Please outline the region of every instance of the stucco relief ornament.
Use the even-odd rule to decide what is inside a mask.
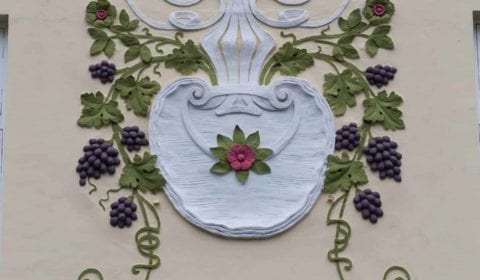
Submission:
[[[99,91],[81,95],[82,112],[77,125],[87,128],[112,128],[112,139],[92,138],[84,148],[76,170],[81,186],[91,185],[91,193],[98,189],[90,180],[115,174],[118,167],[122,165],[118,188],[106,191],[106,197],[99,201],[101,208],[117,192],[129,192],[110,205],[110,225],[121,229],[131,227],[137,219],[144,222],[135,235],[135,242],[146,263],[132,266],[133,275],[144,271],[146,280],[160,265],[160,259],[156,252],[159,246],[160,221],[155,205],[147,195],[154,195],[163,190],[179,213],[191,223],[211,233],[231,238],[267,238],[283,232],[292,227],[310,211],[322,191],[331,195],[327,224],[336,227],[334,246],[327,253],[328,260],[336,265],[339,278],[344,280],[344,273],[352,268],[352,260],[342,256],[350,241],[351,227],[343,216],[350,194],[354,194],[353,203],[364,219],[374,224],[384,216],[380,192],[360,187],[369,182],[362,156],[372,172],[378,172],[379,178],[401,181],[401,155],[397,150],[398,144],[387,136],[373,136],[371,128],[376,125],[392,131],[405,129],[400,109],[403,99],[394,92],[375,92],[370,85],[380,88],[391,84],[397,71],[396,67],[377,65],[362,71],[351,61],[361,58],[354,41],[365,39],[365,51],[372,58],[382,49],[394,49],[389,23],[395,7],[389,0],[367,0],[364,10],[355,9],[346,18],[340,17],[351,0],[344,0],[328,17],[312,20],[307,10],[300,8],[309,0],[274,0],[288,8],[280,12],[277,20],[266,16],[256,6],[256,0],[220,0],[217,14],[204,21],[199,14],[184,9],[170,14],[168,21],[158,21],[148,17],[138,8],[133,0],[126,0],[131,9],[143,23],[154,29],[191,31],[213,27],[201,40],[202,49],[192,40],[183,41],[181,32],[171,38],[153,35],[147,27],[138,32],[140,21],[133,18],[123,9],[116,18],[116,8],[107,0],[96,0],[87,5],[86,22],[95,27],[87,30],[93,41],[90,50],[92,56],[104,55],[110,58],[116,53],[118,42],[126,48],[123,58],[126,66],[121,68],[106,60],[89,66],[90,75],[105,84],[113,82],[107,95]],[[318,28],[335,22],[339,25],[340,32],[332,33],[329,26],[304,38],[282,32],[283,44],[277,48],[272,36],[263,29],[261,23],[274,28]],[[314,66],[317,61],[326,63],[335,71],[324,75],[322,91],[315,89],[309,82],[293,77]],[[210,83],[194,76],[178,78],[162,89],[159,83],[143,73],[148,69],[160,75],[160,65],[186,76],[202,71],[208,74]],[[363,95],[364,114],[359,123],[350,123],[335,131],[333,116],[344,116],[350,108],[356,106],[358,95]],[[128,111],[138,117],[149,117],[148,135],[138,126],[121,126],[125,119],[119,103],[122,99]],[[409,274],[403,267],[393,266],[385,272],[384,279],[396,275],[401,279],[410,280]],[[202,0],[164,0],[169,4],[184,8],[192,8]],[[77,279],[93,276],[104,279],[97,269],[86,269]],[[131,157],[128,153],[135,153],[149,146],[149,150]],[[303,47],[306,43],[315,45],[314,51]],[[171,46],[167,54],[164,45]]]
[[[214,64],[218,78],[218,85],[211,86],[197,78],[181,78],[164,88],[155,100],[150,115],[149,125],[151,152],[158,156],[157,164],[167,180],[165,192],[179,212],[192,223],[210,232],[228,237],[249,238],[269,237],[290,228],[309,212],[322,190],[327,156],[334,151],[335,132],[332,114],[325,98],[307,82],[294,78],[279,78],[269,86],[259,85],[260,74],[267,57],[275,46],[272,37],[261,28],[255,15],[254,1],[225,1],[223,15],[215,27],[202,40],[202,46]],[[236,146],[227,152],[230,165],[224,160],[214,164],[221,157],[227,158],[216,149],[209,149],[217,145],[217,134],[228,135],[236,125],[249,134],[258,131],[262,137],[262,146],[271,150],[267,166],[255,156],[255,151],[242,142],[236,143],[235,133],[233,139]],[[285,17],[275,23],[280,26],[292,26],[301,25],[308,21],[307,12],[293,14],[292,10],[288,10]],[[230,154],[236,150],[243,151],[239,156],[245,158],[240,167],[237,161],[230,161]],[[236,176],[222,175],[218,173],[228,173],[229,168],[234,169]],[[195,24],[190,21],[189,28],[194,28]]]

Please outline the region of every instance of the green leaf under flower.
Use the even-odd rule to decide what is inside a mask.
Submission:
[[[249,175],[249,171],[251,170],[257,174],[260,175],[271,173],[270,167],[263,161],[273,154],[272,149],[262,148],[258,148],[260,144],[260,134],[258,130],[246,137],[242,129],[237,124],[234,129],[234,130],[232,139],[226,136],[217,133],[217,147],[209,148],[212,155],[219,160],[210,169],[211,173],[222,175],[230,172],[231,171],[235,171],[236,177],[243,185],[247,180]],[[243,159],[237,159],[230,162],[228,156],[232,151],[234,149],[245,149],[246,153],[250,154],[246,157],[250,157],[249,163],[252,164],[248,170],[234,170],[236,164],[243,163]],[[253,154],[254,158],[251,157]]]
[[[240,183],[245,184],[245,183],[248,179],[249,175],[249,172],[247,171],[235,171],[236,178],[237,178]]]
[[[211,167],[210,172],[221,175],[229,173],[232,169],[228,163],[229,162],[224,161],[220,161],[216,163]]]
[[[227,157],[227,152],[228,152],[227,148],[221,147],[213,147],[215,148],[210,148],[211,153],[217,158],[220,160],[225,160]]]
[[[251,170],[257,174],[262,175],[266,174],[271,173],[271,169],[270,168],[267,164],[262,161],[257,161],[259,160],[255,161],[253,165]]]
[[[155,165],[157,157],[147,152],[145,152],[143,156],[135,155],[132,163],[127,165],[123,168],[121,177],[119,182],[122,187],[137,189],[145,193],[148,192],[154,194],[161,191],[166,182],[164,178],[160,173],[159,169]]]
[[[266,148],[260,148],[255,150],[256,159],[259,160],[263,161],[264,160],[271,156],[273,154],[273,150]]]

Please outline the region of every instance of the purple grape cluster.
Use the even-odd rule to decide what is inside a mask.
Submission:
[[[389,81],[393,80],[397,70],[395,67],[392,67],[387,65],[383,66],[381,65],[377,65],[373,67],[368,67],[365,72],[365,75],[370,85],[376,85],[379,89],[380,87],[388,85]]]
[[[383,210],[381,209],[382,203],[380,198],[380,194],[378,192],[374,192],[369,189],[365,189],[365,190],[358,192],[355,196],[353,201],[357,210],[357,211],[361,212],[363,219],[368,220],[373,224],[377,223],[379,218],[383,217]]]
[[[110,226],[122,228],[131,226],[133,221],[137,220],[136,209],[137,211],[137,205],[129,198],[125,197],[120,197],[116,202],[111,203],[110,220]]]
[[[377,137],[370,139],[368,145],[364,147],[363,152],[366,156],[366,160],[370,167],[372,171],[378,171],[380,179],[393,178],[397,182],[401,182],[401,163],[402,155],[397,150],[398,144],[390,139],[387,135],[382,137]]]
[[[360,131],[359,131],[356,123],[351,123],[347,125],[344,125],[339,129],[336,131],[335,146],[335,150],[347,149],[350,151],[354,150],[359,144],[361,138]]]
[[[89,144],[83,147],[84,155],[78,160],[78,164],[76,168],[77,173],[79,173],[80,178],[79,182],[80,186],[85,186],[87,178],[92,178],[99,179],[101,175],[106,173],[113,174],[115,173],[116,167],[120,164],[120,160],[118,157],[118,150],[114,148],[111,144],[107,142],[103,139],[90,139]]]
[[[100,63],[94,64],[89,66],[89,70],[91,74],[91,77],[95,79],[96,78],[100,79],[103,84],[114,81],[114,77],[116,72],[116,65],[105,60]]]
[[[141,148],[141,146],[147,146],[149,145],[149,141],[145,138],[146,136],[144,132],[140,131],[138,126],[134,126],[128,127],[128,126],[124,128],[123,127],[121,143],[127,147],[128,151],[139,151]]]

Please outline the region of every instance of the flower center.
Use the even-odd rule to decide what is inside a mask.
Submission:
[[[237,157],[238,161],[242,161],[241,162],[245,160],[245,158],[246,158],[244,154],[238,154]]]
[[[97,10],[96,14],[96,18],[100,20],[103,20],[107,18],[108,14],[106,10],[100,9],[98,10]]]
[[[385,6],[381,4],[377,4],[373,7],[373,11],[375,15],[380,16],[384,15],[386,10]]]

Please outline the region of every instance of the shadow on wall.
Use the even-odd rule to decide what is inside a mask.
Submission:
[[[0,28],[5,27],[7,27],[8,23],[8,15],[4,15],[0,14]]]
[[[477,120],[479,132],[479,142],[480,140],[480,11],[473,11],[473,22],[475,53],[474,62],[475,60],[475,71],[477,87]]]

